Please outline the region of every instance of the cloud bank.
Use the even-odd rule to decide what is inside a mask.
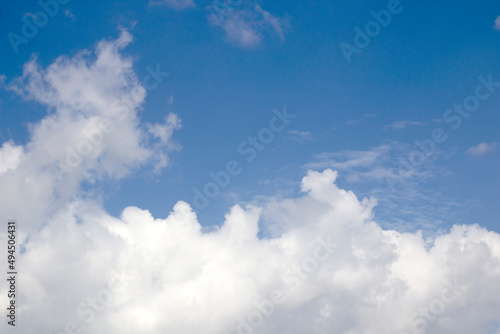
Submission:
[[[399,333],[444,333],[491,333],[500,319],[497,310],[500,305],[500,235],[476,226],[455,226],[449,233],[424,241],[421,235],[381,229],[372,219],[373,199],[358,200],[354,194],[335,186],[336,171],[326,170],[322,172],[309,172],[302,182],[303,197],[274,201],[263,208],[234,206],[226,216],[224,224],[204,233],[195,215],[186,202],[178,202],[166,219],[155,219],[148,211],[133,207],[126,208],[118,218],[109,216],[98,206],[83,200],[74,200],[56,212],[39,233],[32,235],[20,260],[24,273],[21,277],[23,328],[27,332],[59,332],[70,326],[94,333],[163,333],[167,332],[204,333],[371,333],[376,332]]]
[[[47,107],[48,114],[30,127],[30,139],[25,146],[6,141],[1,147],[0,188],[10,195],[1,205],[1,220],[18,218],[23,251],[18,260],[22,273],[19,277],[20,301],[18,330],[23,333],[186,333],[422,333],[499,333],[500,280],[500,235],[475,225],[455,226],[447,233],[424,239],[420,233],[404,233],[380,228],[373,214],[376,199],[358,199],[354,193],[337,187],[337,172],[327,168],[322,171],[308,171],[301,184],[302,194],[294,198],[274,199],[261,206],[231,207],[222,224],[205,231],[189,204],[179,201],[166,218],[155,218],[145,209],[126,207],[118,218],[108,215],[94,196],[81,196],[81,184],[106,178],[121,179],[137,168],[163,166],[175,144],[171,137],[180,124],[177,115],[166,116],[165,124],[142,125],[137,114],[147,92],[132,70],[132,62],[120,53],[132,37],[124,31],[118,39],[100,42],[95,51],[83,51],[72,58],[62,57],[46,68],[41,68],[34,59],[25,65],[23,76],[8,84],[10,90]],[[113,130],[91,138],[99,143],[65,174],[53,166],[67,162],[68,146],[77,152],[82,142],[89,141],[83,131],[100,129],[104,118],[115,126]],[[115,100],[128,102],[117,113],[111,107]],[[373,158],[369,156],[351,164],[365,165]],[[6,285],[0,285],[0,294],[7,295]],[[0,299],[0,308],[7,308],[5,300]],[[0,231],[1,240],[6,240],[6,232]]]

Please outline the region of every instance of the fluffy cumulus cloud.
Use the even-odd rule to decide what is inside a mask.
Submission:
[[[105,177],[119,179],[140,166],[161,167],[169,161],[152,158],[176,149],[171,137],[180,124],[177,116],[166,116],[165,123],[141,125],[136,113],[145,97],[145,90],[133,72],[131,61],[120,53],[132,38],[125,32],[117,40],[102,41],[94,52],[84,51],[71,58],[60,58],[47,68],[41,68],[34,59],[26,65],[22,77],[9,84],[11,90],[47,106],[49,114],[29,128],[31,137],[27,144],[3,143],[0,150],[0,188],[10,196],[2,198],[1,219],[16,217],[19,222],[22,251],[19,255],[19,320],[16,330],[20,333],[141,333],[148,334],[171,333],[352,333],[499,333],[500,314],[500,235],[475,225],[454,226],[449,232],[424,239],[421,233],[405,233],[381,228],[372,212],[377,200],[370,198],[359,199],[354,193],[337,187],[337,172],[327,168],[321,171],[308,171],[301,183],[302,194],[294,198],[277,198],[262,205],[232,206],[220,226],[204,229],[188,203],[179,201],[166,218],[155,218],[146,209],[126,207],[119,217],[109,215],[96,198],[79,196],[82,183]],[[82,139],[99,143],[87,154],[82,154]],[[105,118],[108,126],[100,138],[94,131]],[[69,147],[80,155],[80,159],[66,161]],[[126,103],[117,114],[111,107],[116,99]],[[365,165],[373,158],[369,156],[352,164]],[[72,163],[73,167],[61,170],[59,164]],[[1,284],[0,295],[7,295],[7,286]],[[0,299],[0,308],[7,309],[6,299]],[[0,230],[0,240],[6,240],[6,233]],[[95,137],[87,138],[84,133],[88,130]]]
[[[320,172],[310,171],[302,181],[303,197],[276,200],[261,208],[233,206],[226,216],[224,224],[205,233],[188,203],[178,202],[166,219],[153,218],[148,211],[135,207],[125,208],[120,217],[111,217],[97,205],[84,200],[73,200],[55,212],[40,232],[32,235],[20,260],[24,273],[20,278],[23,321],[21,325],[25,332],[58,333],[77,328],[90,333],[305,333],[493,333],[500,317],[496,311],[500,305],[500,235],[476,226],[456,226],[448,233],[425,241],[421,235],[382,229],[373,219],[374,199],[359,200],[352,192],[338,188],[335,184],[337,173],[331,170]]]
[[[104,178],[121,179],[139,167],[150,164],[158,171],[168,164],[169,152],[180,148],[172,139],[173,132],[181,127],[180,120],[176,115],[165,113],[165,123],[142,125],[137,115],[146,96],[146,90],[133,71],[131,59],[122,55],[121,51],[132,41],[132,36],[125,31],[115,40],[103,40],[92,50],[84,50],[71,57],[61,56],[46,68],[42,68],[35,57],[25,64],[22,76],[11,80],[4,84],[4,88],[16,93],[24,98],[45,105],[48,114],[38,122],[30,125],[30,141],[24,146],[17,146],[12,142],[3,143],[0,149],[0,188],[11,194],[0,202],[0,215],[22,219],[35,220],[75,194],[82,182],[92,183]],[[25,211],[25,203],[31,203],[32,207]]]
[[[290,24],[288,16],[282,19],[276,17],[264,10],[258,4],[251,7],[244,7],[239,1],[231,1],[219,5],[219,1],[215,1],[213,6],[214,12],[209,17],[210,23],[223,29],[227,41],[244,48],[251,48],[260,44],[266,34],[284,41],[284,35]],[[240,5],[235,4],[240,3]]]

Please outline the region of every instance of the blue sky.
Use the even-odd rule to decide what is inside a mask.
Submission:
[[[342,177],[350,171],[340,171],[339,184],[369,197],[378,188],[380,220],[392,224],[400,220],[417,228],[422,228],[415,221],[425,219],[432,222],[461,223],[479,223],[498,232],[499,158],[495,143],[499,141],[497,127],[500,121],[496,108],[500,99],[500,92],[494,92],[455,132],[448,123],[436,123],[446,110],[473,93],[478,83],[478,76],[500,78],[497,66],[500,32],[493,27],[500,5],[494,1],[461,3],[459,7],[448,2],[401,1],[399,14],[393,14],[390,23],[358,54],[351,55],[351,63],[347,62],[339,46],[342,42],[354,45],[355,27],[362,28],[373,19],[369,12],[387,9],[388,1],[310,2],[278,1],[258,4],[280,25],[280,34],[256,12],[255,3],[244,2],[221,10],[222,19],[231,20],[235,10],[247,10],[259,40],[249,46],[228,38],[228,33],[212,22],[213,4],[207,1],[182,9],[136,1],[79,2],[71,1],[60,6],[59,12],[15,53],[7,37],[1,40],[2,56],[0,71],[8,79],[22,75],[22,67],[34,53],[43,67],[62,54],[71,55],[82,49],[91,49],[99,40],[116,38],[120,29],[128,29],[135,39],[123,52],[134,59],[134,70],[140,79],[147,75],[147,67],[170,73],[157,88],[148,92],[140,117],[145,123],[161,120],[167,112],[174,112],[181,118],[183,126],[174,136],[183,149],[171,156],[171,164],[159,175],[146,168],[137,170],[118,184],[104,180],[98,184],[103,193],[105,207],[115,215],[130,204],[146,208],[156,215],[165,216],[179,198],[191,203],[194,187],[202,188],[209,180],[208,172],[222,170],[228,160],[244,161],[236,147],[250,135],[256,135],[272,118],[272,109],[285,107],[297,116],[252,162],[244,163],[242,173],[231,178],[231,183],[198,214],[211,224],[220,223],[229,206],[239,201],[252,201],[257,196],[297,193],[300,178],[318,154],[354,151],[369,153],[386,144],[391,158],[383,162],[383,169],[398,168],[398,156],[407,156],[415,148],[414,141],[429,138],[434,128],[442,127],[450,135],[417,171],[428,174],[425,179],[408,178],[405,182],[420,198],[408,198],[402,191],[391,210],[386,205],[387,184],[371,179],[355,182]],[[41,119],[46,111],[40,104],[25,101],[4,89],[0,94],[1,103],[0,135],[2,140],[26,143],[28,123]],[[36,1],[2,3],[2,35],[12,32],[21,35],[22,18],[41,9]],[[467,154],[467,150],[482,143],[492,146],[483,154]],[[431,209],[409,214],[417,206]],[[172,95],[174,104],[167,103]],[[336,159],[347,159],[343,154]]]
[[[500,223],[500,147],[498,106],[500,101],[500,3],[496,1],[435,2],[419,0],[350,1],[150,0],[121,1],[32,0],[0,3],[0,221],[17,220],[17,259],[20,269],[17,307],[19,328],[3,320],[1,333],[185,333],[422,333],[500,333]],[[2,279],[0,296],[8,295],[9,288]],[[11,237],[1,228],[0,243]],[[0,298],[0,310],[13,302]]]

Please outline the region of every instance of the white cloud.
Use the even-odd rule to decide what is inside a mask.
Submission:
[[[486,143],[484,142],[470,148],[466,151],[466,153],[473,156],[477,156],[482,155],[491,151],[495,150],[496,146],[496,143]]]
[[[381,229],[373,220],[373,200],[358,200],[355,195],[336,186],[337,173],[326,169],[323,173],[309,172],[302,182],[303,197],[276,200],[263,208],[233,206],[221,227],[205,233],[187,202],[178,202],[167,219],[156,219],[147,211],[134,207],[125,208],[120,218],[111,217],[96,205],[82,200],[72,201],[56,212],[40,232],[31,236],[19,261],[23,269],[19,284],[23,309],[23,321],[19,323],[23,332],[60,332],[71,321],[85,332],[100,333],[247,333],[249,328],[256,333],[388,333],[413,332],[417,326],[427,333],[485,333],[491,330],[491,324],[500,321],[497,310],[500,305],[500,235],[476,226],[456,226],[448,233],[424,241],[421,235]],[[266,238],[258,237],[260,225]],[[3,298],[0,307],[7,307]],[[422,310],[431,313],[419,315]],[[121,275],[122,282],[115,281]]]
[[[306,168],[318,169],[331,168],[337,169],[343,171],[354,171],[354,167],[371,167],[377,162],[388,158],[388,154],[391,149],[391,145],[382,145],[371,150],[363,151],[349,150],[331,153],[332,152],[326,152],[316,155],[314,161],[305,165]]]
[[[189,8],[194,8],[195,6],[194,0],[151,0],[149,5],[164,5],[173,9],[177,10],[181,10]]]
[[[292,140],[300,142],[309,141],[313,140],[311,133],[309,131],[305,131],[291,130],[292,131],[287,131],[288,138],[291,140]]]
[[[360,195],[369,196],[376,195],[379,203],[377,210],[379,223],[385,227],[396,228],[401,231],[414,231],[417,227],[426,232],[435,230],[438,226],[455,222],[461,222],[460,218],[463,208],[475,204],[462,202],[460,206],[453,197],[447,197],[433,187],[433,180],[447,176],[447,171],[437,165],[435,161],[443,156],[437,147],[433,153],[427,156],[425,163],[419,166],[412,166],[408,159],[412,152],[420,149],[418,147],[396,142],[390,142],[365,150],[344,150],[336,152],[325,152],[314,156],[313,160],[302,167],[306,169],[320,170],[330,168],[338,170],[344,183],[345,182]]]
[[[495,23],[494,28],[498,30],[500,30],[500,15],[495,21]]]
[[[224,14],[220,16],[213,12],[209,17],[209,22],[214,25],[222,28],[226,35],[226,39],[230,42],[244,48],[251,48],[260,44],[264,37],[265,31],[272,36],[278,37],[280,40],[284,40],[284,35],[285,31],[289,26],[289,21],[288,17],[281,19],[274,16],[268,12],[262,9],[259,5],[255,5],[255,7],[248,9],[237,8],[239,7],[225,9]]]
[[[65,16],[70,18],[74,20],[76,19],[76,17],[70,9],[66,9],[68,10],[65,10],[64,14]]]
[[[9,170],[16,169],[19,164],[21,157],[23,153],[23,146],[15,146],[10,142],[4,142],[0,150],[0,176]]]
[[[424,123],[416,121],[396,121],[387,126],[387,128],[391,129],[400,130],[404,129],[411,126],[419,126],[424,125]]]
[[[180,151],[181,147],[178,143],[172,141],[173,132],[181,128],[181,120],[177,115],[173,114],[168,114],[164,124],[147,124],[149,134],[151,134],[154,138],[158,138],[160,140],[156,145],[158,152],[163,152],[157,156],[158,160],[155,166],[155,172],[159,172],[168,165],[168,151]]]
[[[27,145],[15,148],[9,143],[4,143],[1,150],[2,170],[0,177],[0,187],[12,195],[0,202],[0,212],[8,217],[17,217],[21,219],[34,219],[39,214],[50,211],[57,201],[76,195],[80,183],[86,181],[91,183],[104,178],[120,179],[142,166],[153,164],[156,172],[168,164],[168,152],[178,150],[179,146],[172,141],[172,133],[180,127],[180,121],[176,115],[167,116],[164,124],[141,125],[137,113],[145,99],[146,91],[132,69],[132,61],[119,52],[132,41],[132,36],[124,30],[118,39],[99,43],[94,51],[84,50],[71,57],[61,56],[46,68],[41,68],[36,59],[32,58],[24,67],[22,76],[12,80],[4,86],[26,99],[35,101],[47,107],[48,114],[39,122],[29,126],[30,139]],[[29,210],[24,209],[25,201],[35,206]]]
[[[403,182],[408,184],[414,181],[422,181],[427,180],[432,176],[431,172],[435,172],[432,162],[440,155],[436,152],[434,156],[430,156],[424,168],[413,168],[410,176],[406,177],[400,175],[400,170],[404,169],[399,159],[401,157],[406,157],[411,150],[411,146],[395,142],[390,142],[365,150],[344,150],[336,152],[325,152],[315,155],[313,160],[302,167],[308,169],[321,169],[332,168],[341,172],[346,179],[351,182],[364,182],[381,181],[385,182],[388,177],[398,178],[398,182]]]

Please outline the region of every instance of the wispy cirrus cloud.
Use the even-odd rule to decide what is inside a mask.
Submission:
[[[396,121],[386,126],[386,128],[396,130],[401,130],[407,128],[411,126],[420,126],[424,125],[424,123],[416,121]]]
[[[441,152],[435,152],[420,168],[415,168],[409,176],[401,176],[399,172],[401,162],[399,158],[411,151],[412,145],[396,142],[389,142],[384,144],[364,150],[344,150],[333,152],[325,152],[315,155],[311,161],[303,166],[304,169],[320,169],[331,168],[337,170],[341,176],[343,181],[348,183],[355,191],[365,196],[374,195],[379,202],[378,212],[380,221],[384,221],[384,226],[390,226],[402,230],[418,228],[425,230],[431,230],[451,219],[459,219],[459,207],[454,199],[445,196],[436,190],[430,190],[430,182],[438,177],[446,177],[447,171],[440,167],[434,162],[441,156]],[[475,205],[475,203],[467,203],[467,205]]]
[[[287,139],[299,142],[311,141],[313,138],[310,132],[311,131],[304,131],[292,130],[286,132],[287,136]]]
[[[255,47],[261,43],[266,34],[270,36],[275,37],[282,41],[285,39],[285,33],[290,25],[290,20],[288,16],[284,18],[278,18],[263,9],[258,5],[255,6],[247,8],[230,8],[225,11],[223,16],[217,15],[213,13],[209,15],[209,22],[213,25],[222,28],[225,34],[226,40],[243,48],[250,48]]]
[[[194,0],[152,0],[148,3],[153,6],[162,6],[162,5],[166,6],[175,10],[181,10],[190,8],[194,8],[195,6]]]
[[[372,147],[365,150],[343,150],[332,152],[325,152],[315,155],[311,161],[303,166],[307,169],[319,169],[332,168],[342,173],[349,182],[362,183],[385,180],[389,176],[394,174],[399,162],[397,156],[409,150],[411,146],[400,142],[388,142],[378,146]],[[434,170],[431,158],[425,169],[416,169],[412,175],[404,180],[401,177],[401,182],[424,181],[431,177]]]
[[[478,156],[483,155],[496,149],[497,144],[495,142],[489,143],[483,142],[475,146],[469,148],[466,152],[468,155],[473,156]]]

